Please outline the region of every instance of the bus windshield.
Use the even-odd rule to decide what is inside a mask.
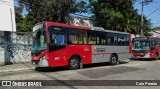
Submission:
[[[47,48],[46,41],[46,32],[44,30],[40,30],[36,32],[33,34],[33,44],[32,51],[33,53],[37,51],[41,51],[46,49]]]
[[[150,45],[148,44],[150,43],[147,39],[146,41],[142,40],[144,41],[137,40],[135,41],[133,41],[133,50],[140,51],[149,50],[150,49]]]

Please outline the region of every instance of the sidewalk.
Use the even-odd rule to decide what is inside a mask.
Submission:
[[[19,63],[17,64],[6,65],[0,66],[0,73],[5,72],[9,72],[18,71],[27,70],[34,69],[36,67],[30,63]]]

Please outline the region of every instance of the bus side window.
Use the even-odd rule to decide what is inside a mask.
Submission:
[[[117,34],[116,33],[108,32],[107,31],[106,37],[107,41],[106,39],[107,43],[106,41],[107,45],[117,45]]]
[[[156,39],[155,42],[156,47],[160,47],[160,39]]]
[[[118,34],[118,38],[117,42],[118,40],[118,45],[123,46],[129,46],[129,35],[127,34],[128,35],[124,34]]]
[[[104,32],[96,32],[97,41],[96,44],[99,45],[106,45],[106,33]]]
[[[82,41],[83,44],[87,44],[87,35],[85,30],[83,33],[82,31],[82,36],[83,40],[82,38],[83,43]]]
[[[111,43],[111,38],[107,38],[107,44],[110,45]]]
[[[96,34],[92,31],[88,31],[88,44],[94,44],[92,45],[96,44]]]
[[[156,46],[156,44],[154,40],[152,40],[151,43],[151,48],[155,48]]]
[[[160,47],[160,38],[158,38],[157,43],[158,47]]]
[[[57,45],[57,41],[55,40],[57,40],[56,36],[57,35],[52,32],[50,35],[51,35],[51,37],[50,41],[51,45]]]
[[[68,30],[67,28],[67,43],[70,44],[87,44],[87,42],[86,31],[81,31],[83,30],[69,28]]]
[[[61,34],[56,34],[56,41],[57,45],[65,45],[65,36]]]
[[[126,42],[126,46],[129,46],[130,38],[129,40],[130,36],[128,34],[126,37],[125,35]]]
[[[65,36],[61,34],[57,34],[51,33],[51,40],[50,41],[52,45],[65,45]]]
[[[125,44],[125,37],[118,37],[118,45],[124,46]]]

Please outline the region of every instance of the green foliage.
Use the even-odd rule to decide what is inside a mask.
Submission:
[[[136,33],[140,33],[140,29],[141,17],[133,7],[133,3],[136,1],[130,0],[90,0],[90,6],[89,4],[90,11],[94,14],[93,17],[93,18],[97,19],[95,21],[95,25],[103,27],[107,29],[112,29],[126,32],[130,32],[135,34]],[[147,20],[144,16],[144,26],[143,24],[144,33],[145,33],[150,29],[151,25],[150,20]]]
[[[16,23],[17,32],[18,31],[22,31],[23,26],[22,25],[24,19],[22,15],[21,14],[22,10],[18,7],[15,7],[15,13],[16,19],[15,17]]]
[[[152,30],[160,30],[160,27],[154,27],[156,28],[152,28]]]
[[[138,11],[133,8],[133,3],[137,0],[89,0],[89,5],[84,1],[86,0],[82,0],[78,2],[77,0],[17,0],[19,3],[20,8],[17,8],[16,11],[16,19],[17,27],[18,31],[32,31],[33,26],[37,23],[39,22],[48,21],[64,23],[67,23],[67,21],[66,17],[71,13],[91,13],[93,14],[92,18],[95,19],[94,23],[96,27],[97,26],[103,27],[110,30],[115,30],[129,32],[136,34],[136,33],[140,33],[140,29],[141,17],[142,16],[137,13]],[[151,25],[150,20],[148,20],[144,15],[144,26],[143,24],[144,33],[147,34],[151,27]],[[21,13],[24,8],[26,8],[28,12],[28,13],[24,18],[21,14]]]
[[[83,1],[77,2],[75,1],[77,0],[46,0],[48,1],[44,0],[18,0],[19,4],[20,4],[19,6],[24,9],[25,8],[27,9],[28,13],[19,24],[17,24],[18,29],[25,29],[25,31],[32,31],[33,26],[37,23],[39,22],[48,21],[64,23],[68,22],[67,21],[66,17],[71,13],[77,13],[75,12],[82,13],[87,12],[86,6],[88,5]],[[16,17],[19,17],[17,14]]]
[[[69,13],[82,12],[86,11],[83,8],[85,7],[85,3],[83,2],[77,2],[77,3],[73,0],[46,0],[48,1],[44,0],[23,0],[23,3],[27,9],[30,15],[28,16],[32,16],[36,18],[32,20],[36,22],[49,21],[58,22],[65,23],[66,21],[65,17],[69,15]]]
[[[33,22],[32,24],[29,22],[32,22],[28,20],[28,17],[23,17],[21,13],[22,13],[22,8],[19,7],[15,7],[15,13],[16,19],[15,17],[16,23],[16,28],[18,32],[28,32],[32,31],[32,30],[33,24],[32,26]]]

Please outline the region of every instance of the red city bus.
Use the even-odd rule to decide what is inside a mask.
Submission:
[[[105,62],[109,62],[114,65],[127,58],[131,58],[131,45],[130,40],[131,36],[129,33],[106,30],[102,28],[95,27],[93,28],[80,26],[76,26],[67,24],[64,24],[52,22],[46,22],[42,23],[39,23],[33,27],[33,37],[32,58],[32,63],[37,65],[39,67],[52,67],[65,66],[69,66],[69,69],[75,69],[82,68],[82,64],[87,64]]]
[[[160,38],[158,37],[136,37],[138,38],[133,38],[133,42],[132,46],[133,44],[132,53],[135,59],[136,58],[147,58],[152,59],[150,58],[159,59],[160,55],[159,56],[160,52]]]

